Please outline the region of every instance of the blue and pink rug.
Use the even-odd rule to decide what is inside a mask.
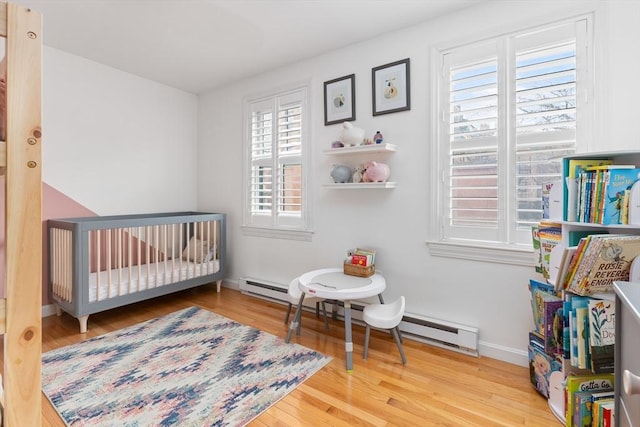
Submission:
[[[328,363],[332,359],[295,343],[287,344],[280,338],[196,307],[192,307],[168,315],[45,353],[42,357],[42,373],[43,391],[69,426],[182,426],[229,426],[244,425],[279,400]]]

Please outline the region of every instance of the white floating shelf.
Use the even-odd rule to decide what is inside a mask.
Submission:
[[[392,144],[385,144],[377,144],[365,145],[350,147],[335,148],[327,149],[322,152],[332,155],[353,154],[375,153],[390,152],[396,152],[396,146]]]
[[[384,189],[395,188],[396,184],[395,182],[377,182],[371,183],[370,181],[366,183],[336,183],[326,184],[323,186],[327,188],[338,189]]]

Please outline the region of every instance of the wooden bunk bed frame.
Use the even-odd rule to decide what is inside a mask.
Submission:
[[[42,132],[41,128],[42,54],[42,18],[39,13],[17,5],[0,1],[0,36],[5,38],[5,56],[2,62],[6,103],[0,99],[0,107],[7,122],[0,118],[0,132],[5,134],[0,145],[0,168],[5,180],[5,240],[4,244],[5,276],[5,298],[0,300],[0,332],[4,334],[3,391],[3,426],[40,426],[42,422],[41,365],[42,339],[42,245],[43,241],[41,155]]]

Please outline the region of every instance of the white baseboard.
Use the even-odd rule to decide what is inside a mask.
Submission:
[[[521,366],[525,367],[529,367],[529,361],[528,352],[526,352],[521,350],[494,344],[483,341],[479,341],[479,355],[499,360]]]
[[[43,318],[51,316],[56,314],[56,308],[54,304],[47,304],[49,305],[42,306],[42,316]]]

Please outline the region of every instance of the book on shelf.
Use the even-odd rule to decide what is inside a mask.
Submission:
[[[528,347],[530,378],[531,383],[537,391],[545,397],[549,399],[550,385],[550,377],[553,372],[561,371],[562,365],[560,361],[555,357],[546,353],[536,345],[530,345]]]
[[[589,344],[588,340],[589,336],[588,320],[589,322],[588,309],[588,301],[586,301],[586,306],[580,306],[575,308],[575,319],[577,342],[576,340],[577,358],[577,367],[580,369],[587,369],[590,365],[590,359]]]
[[[628,224],[628,219],[624,218],[628,208],[629,195],[633,184],[640,179],[640,168],[629,168],[627,169],[615,169],[607,170],[606,173],[608,175],[606,187],[602,189],[604,200],[601,220],[597,222],[606,225],[613,224]]]
[[[570,270],[574,255],[578,247],[576,246],[572,246],[568,247],[563,247],[561,258],[559,263],[558,270],[555,276],[554,286],[556,291],[560,291],[564,289],[563,285],[565,278]]]
[[[588,245],[584,250],[585,253],[570,285],[567,289],[579,295],[587,295],[610,292],[614,281],[628,281],[631,263],[636,256],[640,254],[640,235],[604,235],[593,235]]]
[[[542,274],[545,279],[549,279],[550,277],[551,253],[555,247],[562,243],[562,228],[560,223],[549,221],[541,221],[539,224],[538,234],[540,242],[541,261],[542,267]]]
[[[602,399],[602,400],[594,402],[594,406],[592,409],[593,417],[596,419],[592,422],[592,426],[597,427],[614,427],[614,417],[615,399]]]
[[[583,189],[582,184],[586,185],[586,182],[580,182],[581,173],[587,169],[585,168],[609,164],[613,164],[613,160],[609,159],[566,159],[565,170],[567,171],[567,175],[565,179],[567,188],[567,221],[578,221],[579,210],[579,206],[584,207],[584,200],[581,196],[585,194],[579,190]]]
[[[531,229],[534,260],[535,272],[542,274],[542,255],[540,247],[539,227],[536,223]]]
[[[561,281],[562,283],[562,289],[567,289],[571,284],[584,254],[584,249],[588,244],[591,238],[591,235],[589,235],[581,238],[571,258],[567,271]]]
[[[588,375],[569,375],[566,379],[566,386],[565,390],[566,396],[565,421],[567,427],[582,427],[581,424],[574,424],[573,419],[575,408],[575,393],[588,392],[594,393],[601,392],[609,392],[614,390],[614,374],[590,374]]]
[[[615,323],[615,301],[591,299],[588,304],[589,316],[589,338],[591,369],[594,373],[610,373],[614,372]]]
[[[613,391],[596,392],[590,391],[579,391],[574,394],[574,409],[572,421],[574,426],[585,427],[589,427],[596,426],[599,421],[599,407],[604,403],[613,400],[614,395]]]
[[[536,327],[536,331],[542,336],[544,344],[544,351],[551,355],[555,354],[557,351],[559,338],[557,329],[560,322],[558,316],[562,316],[562,306],[563,302],[561,298],[551,294],[542,291],[538,289],[534,294],[535,302],[534,304],[536,311],[534,315]]]
[[[563,190],[562,185],[562,181],[555,181],[542,183],[541,193],[542,215],[542,220],[563,220],[562,215],[563,199],[562,192]]]
[[[574,295],[570,297],[570,314],[569,318],[570,338],[570,358],[569,360],[571,365],[582,369],[586,366],[585,351],[586,353],[585,331],[585,327],[584,327],[589,297],[587,297]],[[583,358],[582,367],[581,366],[581,357]]]
[[[576,372],[588,372],[596,374],[613,372],[615,336],[615,308],[613,294],[603,294],[596,296],[581,296],[566,291],[563,295],[562,311],[557,314],[561,316],[563,322],[557,333],[561,328],[563,333],[561,342],[557,352],[567,363],[566,367],[576,368]]]

